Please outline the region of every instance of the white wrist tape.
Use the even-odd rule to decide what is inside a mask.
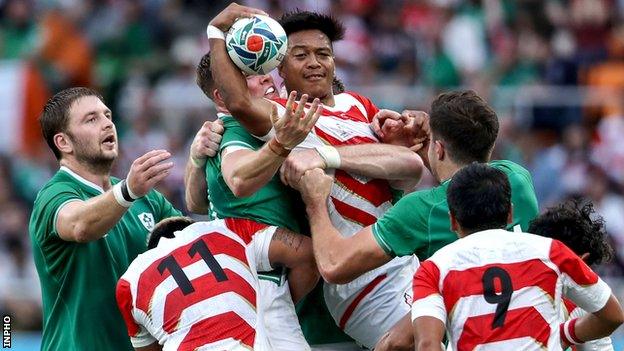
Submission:
[[[128,195],[134,200],[135,200],[141,197],[132,192],[132,191],[127,180],[123,183],[125,183],[126,188],[128,192]]]
[[[125,200],[122,191],[123,182],[118,182],[120,183],[115,184],[112,189],[114,197],[118,204],[124,207],[129,208],[132,204],[132,202]]]
[[[341,159],[338,151],[335,147],[326,145],[315,149],[325,162],[327,168],[339,168],[341,164]]]
[[[207,35],[208,39],[218,39],[225,40],[225,33],[223,32],[218,28],[212,25],[208,25],[207,28]]]

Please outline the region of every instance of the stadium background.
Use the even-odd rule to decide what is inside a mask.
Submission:
[[[619,141],[624,131],[624,0],[406,0],[251,0],[242,3],[264,9],[274,17],[297,7],[331,13],[345,23],[347,37],[335,46],[337,73],[349,89],[370,96],[380,107],[425,109],[437,91],[459,87],[473,88],[494,105],[502,122],[495,157],[515,160],[531,170],[542,209],[567,197],[582,196],[592,199],[605,222],[617,253],[615,262],[599,269],[623,301],[624,293],[624,142]],[[166,148],[174,154],[175,169],[160,188],[179,209],[183,207],[183,170],[190,141],[204,119],[214,119],[214,108],[195,85],[194,67],[208,47],[204,26],[229,1],[205,0],[0,0],[0,205],[0,311],[13,317],[13,349],[29,350],[38,348],[41,324],[40,290],[30,251],[27,227],[32,202],[42,184],[57,170],[56,160],[40,138],[37,118],[46,99],[55,92],[71,86],[89,85],[102,92],[112,112],[119,131],[121,155],[113,174],[123,176],[132,160],[152,148]],[[616,333],[616,350],[624,349],[624,331]],[[430,177],[420,184],[426,187],[432,183]]]

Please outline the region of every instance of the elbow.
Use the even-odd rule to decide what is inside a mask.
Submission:
[[[332,284],[346,284],[352,281],[356,277],[351,277],[342,270],[341,270],[339,265],[334,264],[332,265],[319,265],[319,270],[320,274],[325,282]]]
[[[421,351],[437,350],[441,350],[441,342],[428,339],[419,341],[418,342],[416,349],[416,350]]]
[[[187,210],[191,213],[200,214],[206,214],[207,212],[207,207],[201,206],[193,202],[189,199],[187,199],[186,202],[186,206]]]
[[[92,241],[92,239],[86,227],[81,225],[76,225],[73,229],[72,237],[73,237],[75,242],[80,243],[87,243],[91,241]]]
[[[423,161],[419,155],[415,153],[412,153],[412,154],[406,162],[409,166],[410,172],[410,176],[415,178],[419,180],[422,175],[423,171],[424,167],[425,169]]]
[[[238,198],[242,198],[250,196],[254,194],[256,189],[250,186],[250,180],[247,180],[235,175],[232,177],[231,181],[227,182],[230,189],[234,195]]]

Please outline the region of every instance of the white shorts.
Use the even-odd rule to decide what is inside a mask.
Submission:
[[[381,337],[402,318],[411,311],[412,295],[412,281],[414,273],[418,265],[415,258],[413,264],[406,264],[397,269],[389,271],[386,276],[381,276],[370,284],[371,288],[365,288],[358,294],[349,298],[345,303],[349,307],[346,312],[340,315],[335,311],[329,310],[336,321],[337,325],[341,327],[345,333],[351,337],[360,345],[372,350]],[[330,299],[336,300],[336,296],[330,296],[332,290],[328,289],[326,284],[324,289],[326,301]]]
[[[310,347],[304,337],[298,320],[286,277],[285,270],[274,271],[265,273],[259,272],[271,270],[269,259],[269,247],[274,233],[277,227],[271,226],[254,234],[254,249],[258,264],[259,289],[257,294],[258,316],[258,323],[262,325],[272,351],[309,351]]]

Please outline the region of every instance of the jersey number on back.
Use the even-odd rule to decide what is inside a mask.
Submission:
[[[484,298],[489,304],[497,304],[494,318],[492,324],[492,329],[502,327],[504,324],[513,291],[513,288],[511,278],[507,271],[499,267],[491,267],[485,271],[482,278]],[[500,286],[500,293],[496,294],[495,280],[499,280]]]
[[[167,270],[171,273],[176,283],[180,288],[183,294],[187,295],[195,291],[190,281],[178,263],[172,255],[169,255],[161,261],[157,268],[161,276]],[[218,282],[222,282],[228,280],[228,279],[224,271],[217,261],[204,241],[200,240],[192,245],[188,251],[188,255],[192,258],[199,254],[208,266]]]

